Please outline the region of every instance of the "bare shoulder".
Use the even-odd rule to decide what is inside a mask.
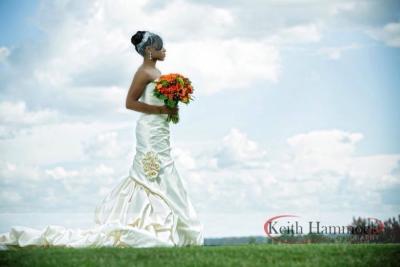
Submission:
[[[147,79],[147,82],[150,82],[160,77],[161,76],[161,72],[157,69],[140,66],[136,71],[135,75],[142,77],[143,79]]]
[[[134,81],[138,81],[138,83],[142,84],[146,84],[150,81],[152,80],[152,74],[149,70],[145,69],[147,68],[139,67],[136,71],[133,78]]]

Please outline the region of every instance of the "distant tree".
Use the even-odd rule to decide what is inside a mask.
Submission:
[[[349,229],[352,236],[351,242],[355,243],[360,242],[365,242],[396,243],[400,243],[400,227],[399,223],[400,219],[400,214],[397,221],[395,217],[390,218],[383,222],[383,229],[381,229],[376,221],[372,221],[365,218],[358,217],[357,219],[354,217]]]
[[[253,236],[252,235],[249,239],[248,243],[251,244],[256,244],[256,238]]]
[[[304,237],[307,243],[331,243],[335,241],[334,238],[332,238],[329,236],[322,234],[313,233],[309,233]]]
[[[398,219],[397,221],[395,217],[390,218],[384,222],[384,227],[383,231],[379,236],[379,240],[380,242],[391,243],[400,243],[400,224],[399,226],[400,219],[400,215],[398,215]]]

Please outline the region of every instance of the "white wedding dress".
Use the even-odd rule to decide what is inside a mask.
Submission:
[[[50,225],[41,230],[23,226],[13,226],[11,232],[0,234],[0,247],[7,250],[9,246],[54,246],[77,247],[141,247],[203,245],[203,225],[200,221],[179,175],[171,155],[169,123],[165,121],[168,114],[151,114],[141,113],[136,125],[136,152],[128,175],[121,180],[96,207],[94,212],[95,226],[89,229],[70,229],[56,225]],[[154,82],[150,82],[146,87],[139,101],[153,105],[163,105],[163,101],[153,96]]]

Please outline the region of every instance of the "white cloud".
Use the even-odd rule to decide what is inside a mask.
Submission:
[[[118,133],[113,131],[109,132],[99,134],[99,135],[92,139],[88,139],[83,143],[83,147],[84,151],[90,158],[97,159],[116,159],[120,157],[124,157],[127,153],[127,148],[122,147],[121,143],[118,139]]]
[[[3,124],[24,125],[31,125],[48,123],[53,122],[58,120],[58,115],[57,111],[52,110],[48,109],[43,109],[35,111],[28,111],[26,105],[25,101],[18,101],[14,102],[8,101],[4,101],[0,103],[0,122]]]
[[[55,123],[60,120],[60,114],[56,111],[48,108],[42,109],[38,109],[34,111],[30,111],[28,110],[24,101],[4,101],[0,103],[0,139],[9,139],[14,137],[17,135],[22,134],[29,130],[32,127],[36,125],[44,125],[48,124]]]
[[[321,170],[331,170],[343,174],[346,169],[348,168],[349,160],[355,150],[355,146],[364,136],[360,133],[349,133],[338,130],[321,130],[319,131],[313,131],[309,133],[296,135],[287,139],[287,143],[291,146],[292,165],[294,163],[297,174],[299,175],[306,172],[317,172]]]
[[[400,177],[399,173],[393,173],[393,169],[394,170],[400,166],[399,156],[395,154],[396,155],[376,155],[359,157],[355,157],[352,159],[349,171],[351,186],[361,194],[363,192],[386,189],[400,184]]]
[[[400,184],[400,175],[393,171],[399,167],[400,155],[386,155],[356,156],[357,144],[363,139],[363,134],[347,132],[339,130],[316,130],[308,133],[298,134],[287,139],[286,155],[281,158],[267,158],[260,156],[266,153],[264,149],[254,141],[248,139],[245,134],[234,128],[226,136],[217,141],[213,151],[207,151],[208,156],[198,153],[199,157],[195,157],[198,168],[185,170],[185,175],[190,193],[196,201],[196,206],[204,212],[234,212],[240,210],[245,210],[249,213],[264,210],[269,212],[273,211],[294,210],[299,212],[331,210],[338,212],[351,210],[356,213],[363,211],[370,212],[382,205],[382,195],[384,190]],[[223,160],[237,164],[228,168],[220,165],[210,166],[206,159],[214,158],[219,162]],[[246,164],[253,161],[261,163],[249,169]],[[220,153],[222,148],[225,153]],[[184,168],[184,164],[179,167]],[[208,198],[204,199],[205,194]]]
[[[59,211],[66,210],[78,210],[93,209],[94,205],[101,199],[98,193],[99,188],[110,188],[117,183],[119,178],[128,174],[128,169],[120,169],[117,172],[113,167],[119,167],[122,163],[113,163],[113,166],[102,164],[89,164],[89,162],[81,163],[82,167],[75,166],[69,167],[60,166],[48,167],[34,164],[16,163],[12,163],[8,161],[0,161],[0,197],[1,201],[0,210],[5,211],[49,211],[55,209]]]
[[[196,162],[193,156],[189,150],[186,150],[179,147],[174,147],[171,151],[171,156],[175,159],[177,163],[183,166],[184,166],[184,168],[188,170],[195,169],[196,167]]]
[[[354,49],[360,48],[361,46],[357,44],[353,43],[349,45],[340,46],[324,47],[318,49],[317,54],[328,57],[329,59],[336,60],[340,59],[343,53],[343,52]]]
[[[177,70],[191,79],[194,85],[194,89],[197,95],[210,95],[223,90],[233,90],[250,86],[255,82],[261,79],[275,83],[279,81],[281,69],[280,62],[280,54],[278,49],[262,40],[254,41],[235,38],[236,39],[218,40],[189,41],[169,44],[168,53],[167,57],[171,57],[167,63],[166,72],[173,72]],[[191,60],[181,60],[186,58]]]
[[[354,10],[357,4],[356,2],[348,1],[344,2],[332,3],[332,6],[330,11],[331,15],[337,15],[343,12]],[[333,2],[332,0],[331,2]]]
[[[53,179],[62,183],[64,189],[70,192],[79,193],[89,192],[93,195],[95,193],[95,189],[101,186],[108,185],[114,181],[115,182],[118,177],[114,177],[114,175],[117,175],[112,167],[106,166],[105,164],[101,164],[93,167],[88,166],[78,169],[67,170],[63,167],[59,166],[52,169],[48,169],[44,170],[44,173]],[[97,182],[97,186],[90,188],[90,187],[94,180]],[[84,198],[86,196],[81,196]]]
[[[242,132],[236,128],[232,128],[228,134],[223,138],[220,145],[217,149],[215,156],[217,158],[217,162],[218,166],[222,168],[231,167],[235,165],[238,165],[242,167],[258,167],[263,164],[266,156],[267,152],[261,148],[259,146],[255,141],[249,139],[246,134]]]
[[[10,54],[11,53],[9,49],[7,47],[3,46],[4,47],[0,47],[0,63],[4,62]]]
[[[45,173],[51,177],[56,180],[62,180],[67,178],[74,177],[78,176],[79,173],[76,171],[67,171],[62,167],[57,167],[55,168],[50,170],[46,170]]]
[[[207,44],[202,44],[206,36],[211,39],[210,45],[218,46],[218,42],[214,37],[222,35],[227,27],[232,26],[233,18],[227,10],[211,6],[190,3],[178,0],[172,2],[160,9],[149,12],[145,8],[146,1],[141,2],[111,1],[99,1],[92,5],[87,11],[78,12],[75,5],[66,6],[62,4],[42,3],[42,12],[49,12],[41,20],[41,24],[48,34],[54,36],[50,40],[47,55],[35,69],[34,74],[38,82],[47,86],[57,86],[59,90],[68,85],[85,86],[123,85],[127,86],[133,73],[132,62],[140,63],[141,57],[135,51],[130,41],[130,37],[136,31],[145,28],[151,28],[153,32],[161,34],[168,50],[175,41],[183,44],[191,40],[199,41],[196,46],[206,49]],[[186,44],[183,49],[178,49],[179,53],[175,55],[181,62],[185,56],[179,52],[190,51],[189,57],[197,55],[197,47],[190,48],[191,44]],[[47,24],[53,20],[57,21],[56,26]],[[182,29],[179,31],[171,31],[172,28]],[[213,59],[211,53],[206,59]],[[179,14],[179,16],[170,16],[170,14]],[[72,14],[67,15],[71,8]],[[191,27],[196,27],[195,33]],[[136,29],[131,29],[134,24]],[[186,25],[192,25],[189,29]],[[220,54],[218,58],[224,58]],[[174,70],[179,66],[173,66]]]
[[[396,47],[400,47],[400,23],[393,22],[385,25],[381,28],[376,28],[368,29],[367,28],[366,33],[374,39],[377,40],[384,42],[387,46]]]
[[[104,86],[106,87],[99,86],[95,87],[82,86],[78,87],[74,87],[62,92],[64,99],[64,103],[68,105],[66,112],[75,112],[79,114],[84,113],[82,116],[86,116],[93,117],[97,115],[105,116],[114,114],[118,118],[120,114],[128,115],[131,112],[125,108],[125,100],[128,89],[117,86]]]
[[[20,183],[27,182],[38,181],[42,179],[40,171],[38,167],[23,163],[18,163],[12,162],[8,159],[0,161],[0,181],[5,183],[22,182]],[[15,190],[19,190],[16,187]]]
[[[151,29],[163,37],[168,52],[166,60],[160,68],[164,73],[177,71],[185,73],[192,78],[197,89],[197,94],[212,94],[222,91],[248,87],[261,80],[275,83],[279,82],[282,70],[280,49],[286,45],[301,45],[321,42],[323,32],[327,30],[326,15],[330,13],[338,14],[343,11],[350,11],[354,9],[355,2],[335,1],[323,4],[313,1],[298,2],[289,0],[286,7],[273,2],[259,3],[252,5],[239,1],[229,5],[222,3],[218,5],[177,0],[164,5],[143,1],[108,1],[104,0],[89,3],[67,2],[42,2],[37,18],[41,29],[45,31],[49,38],[46,43],[31,44],[41,51],[29,66],[31,77],[27,77],[33,85],[29,86],[27,95],[34,94],[30,89],[40,87],[39,93],[47,96],[56,95],[52,101],[67,110],[91,111],[98,105],[102,105],[105,113],[118,110],[124,113],[123,104],[125,95],[136,66],[141,63],[141,58],[134,50],[129,38],[136,30]],[[298,7],[307,6],[307,12],[299,17],[294,17],[294,22],[284,23],[281,16],[276,16],[276,11],[288,11],[289,6]],[[345,47],[325,50],[331,58],[338,58]],[[258,17],[269,19],[260,21],[260,25],[240,28]],[[113,95],[112,100],[106,97],[112,91]],[[267,21],[270,27],[264,28]],[[172,17],[168,14],[180,14]]]
[[[322,37],[321,31],[322,23],[317,24],[315,23],[308,23],[308,24],[292,26],[281,29],[266,40],[270,43],[282,45],[289,44],[297,44],[310,43],[319,42]]]
[[[37,125],[30,128],[29,132],[17,135],[11,139],[4,139],[0,140],[0,147],[2,151],[0,155],[0,159],[7,160],[19,163],[34,164],[49,164],[66,161],[77,160],[84,160],[86,157],[82,145],[83,142],[88,142],[100,134],[109,131],[117,131],[122,130],[132,126],[129,122],[118,123],[118,122],[111,123],[94,121],[86,122],[67,122],[44,125]],[[129,143],[130,140],[123,140]]]
[[[200,41],[206,39],[219,39],[219,37],[225,36],[231,29],[235,27],[236,19],[229,9],[217,7],[210,4],[192,3],[188,1],[176,0],[177,1],[172,1],[158,10],[154,10],[151,12],[144,11],[143,15],[147,17],[148,23],[142,22],[147,27],[159,29],[160,32],[164,32],[166,37],[174,41],[180,41],[195,40]],[[171,14],[180,14],[177,16],[171,16]],[[169,29],[180,29],[176,31],[172,31]]]
[[[160,67],[163,73],[172,72],[182,72],[192,78],[198,95],[208,94],[250,86],[261,79],[275,83],[280,79],[280,50],[266,40],[244,38],[228,35],[235,31],[237,20],[231,10],[210,5],[177,0],[151,9],[151,2],[99,1],[89,3],[67,2],[41,2],[37,18],[39,26],[47,36],[46,42],[33,43],[28,47],[17,50],[30,64],[13,62],[12,67],[25,74],[24,83],[15,77],[7,86],[8,93],[19,94],[27,100],[33,97],[39,101],[45,102],[70,116],[110,114],[117,112],[128,114],[124,106],[125,97],[135,69],[142,61],[130,42],[130,37],[136,30],[149,29],[161,35],[168,51],[167,59]],[[12,91],[14,87],[23,88],[24,94]],[[304,34],[301,27],[292,29],[289,35],[299,31]],[[34,54],[29,53],[23,49],[36,50]],[[179,14],[179,16],[170,16],[170,14]]]
[[[2,191],[4,192],[0,192],[0,198],[1,202],[14,203],[18,203],[22,201],[22,199],[21,195],[17,192],[8,192]]]

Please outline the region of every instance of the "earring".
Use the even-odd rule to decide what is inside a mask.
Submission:
[[[152,59],[151,52],[149,52],[149,59],[151,62]]]

